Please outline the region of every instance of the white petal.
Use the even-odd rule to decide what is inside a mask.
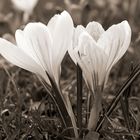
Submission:
[[[58,14],[57,14],[53,16],[49,21],[47,25],[47,26],[49,29],[52,35],[53,37],[54,35],[54,29],[56,26],[57,22],[59,19],[60,15]]]
[[[129,26],[127,21],[124,21],[119,24],[111,26],[107,31],[103,33],[101,37],[98,41],[98,45],[103,49],[108,56],[108,62],[107,67],[109,68],[111,65],[116,63],[124,54],[127,50],[129,46],[131,37],[131,31],[130,26]]]
[[[118,54],[115,60],[114,59],[114,64],[124,55],[128,48],[130,44],[131,40],[131,29],[127,21],[123,21],[121,24],[123,25],[120,26],[120,30],[124,31],[123,32],[122,36],[124,37],[121,37],[125,39],[124,40],[123,42],[122,47],[120,47]]]
[[[72,47],[71,45],[69,49],[68,47],[68,52],[71,58],[76,65],[77,65],[77,61],[75,57],[77,56],[75,56],[77,52],[76,53],[75,49],[78,45],[79,36],[80,36],[82,32],[86,32],[85,28],[81,25],[78,25],[74,30],[73,38],[73,42]]]
[[[101,24],[97,22],[93,21],[91,23],[90,21],[86,27],[87,32],[92,36],[95,41],[97,41],[104,32],[104,30]]]
[[[33,47],[29,44],[28,43],[26,40],[25,35],[24,37],[24,32],[21,30],[17,30],[15,34],[15,35],[17,46],[27,54],[33,59],[40,65],[40,63],[39,63],[37,58],[36,57],[36,53],[35,55],[33,48],[32,50]]]
[[[16,33],[16,39],[17,43],[20,48],[34,59],[44,70],[48,72],[51,77],[51,70],[50,59],[51,59],[50,55],[51,51],[50,50],[52,46],[52,40],[50,36],[50,34],[48,30],[47,26],[41,23],[30,23],[25,27],[24,31],[18,30]]]
[[[54,22],[56,22],[53,32],[53,47],[52,49],[54,54],[53,55],[56,60],[58,60],[55,58],[58,58],[61,64],[62,59],[64,56],[69,47],[70,46],[71,46],[73,34],[74,27],[73,26],[73,22],[70,15],[65,11],[61,13],[62,14],[58,16],[60,17]]]
[[[88,35],[89,34],[85,32],[80,35],[78,49],[79,56],[78,63],[83,71],[85,79],[87,82],[89,87],[93,90],[95,89],[95,87],[102,83],[104,79],[105,74],[104,73],[105,66],[106,60],[106,56],[104,52],[98,47],[96,43],[92,38],[92,37]]]
[[[103,49],[108,56],[108,61],[106,65],[107,65],[106,70],[108,76],[109,74],[109,73],[114,64],[122,57],[127,50],[129,46],[131,38],[131,30],[129,25],[127,21],[124,21],[119,24],[111,26],[107,31],[103,33],[98,41],[98,45]]]
[[[78,44],[79,37],[83,32],[87,32],[85,28],[81,25],[78,25],[75,29],[74,31],[73,42],[74,43],[73,46],[77,46]]]
[[[53,72],[55,76],[53,76],[57,79],[55,80],[58,81],[60,73],[60,65],[66,53],[66,52],[68,49],[72,44],[73,30],[74,30],[73,23],[71,16],[65,11],[60,14],[62,15],[57,15],[56,17],[52,19],[54,21],[50,21],[48,25],[48,29],[49,28],[53,39],[52,56],[52,66]],[[52,27],[51,25],[52,23]]]
[[[47,78],[48,79],[46,75],[45,71],[43,71],[43,70],[40,65],[39,65],[29,56],[23,51],[19,48],[13,44],[8,41],[7,41],[4,39],[0,38],[0,54],[10,62],[15,65],[24,69],[32,72],[37,74],[41,76],[47,80],[48,82]]]
[[[76,66],[77,64],[77,60],[75,55],[78,53],[75,51],[75,48],[71,47],[68,49],[68,52],[71,58],[75,64]]]

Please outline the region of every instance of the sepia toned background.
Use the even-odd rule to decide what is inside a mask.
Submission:
[[[75,26],[81,24],[85,26],[91,21],[96,21],[100,22],[105,29],[124,20],[128,20],[132,30],[132,38],[130,46],[126,54],[112,70],[110,76],[108,84],[105,91],[104,98],[104,104],[105,108],[111,101],[115,96],[115,94],[127,78],[131,70],[134,66],[140,62],[140,0],[70,0],[39,0],[33,11],[30,15],[28,19],[25,20],[24,17],[25,12],[18,8],[9,0],[0,0],[0,36],[11,41],[11,42],[15,43],[14,35],[17,28],[22,28],[29,22],[42,22],[45,24],[47,24],[51,17],[56,14],[60,13],[64,10],[67,10],[71,15],[74,21]],[[42,116],[39,116],[35,109],[38,108],[41,101],[47,94],[35,75],[28,72],[10,64],[5,59],[0,56],[0,110],[1,114],[0,119],[0,140],[1,140],[7,137],[12,140],[16,139],[17,137],[21,139],[27,138],[36,139],[43,139],[43,134],[40,134],[40,130],[37,128],[41,128],[44,133],[45,137],[51,136],[58,135],[61,128],[58,129],[59,123],[55,107],[52,107],[52,102],[49,98],[39,109],[41,113],[45,111],[47,118],[42,118]],[[75,110],[76,92],[76,83],[75,76],[76,78],[75,66],[67,54],[63,62],[62,67],[61,86],[64,92],[66,92],[70,94],[72,105]],[[131,90],[131,94],[129,99],[130,105],[132,111],[136,116],[131,125],[135,127],[135,132],[140,131],[140,77],[134,83]],[[121,110],[119,104],[111,118],[112,124],[107,124],[113,130],[117,130],[122,133],[128,130],[126,128],[124,125],[124,121]],[[113,137],[117,140],[118,137],[122,139],[122,136],[110,133],[108,131],[104,131],[105,138]],[[32,123],[37,124],[33,129],[29,129]],[[84,84],[84,93],[86,94],[87,90]],[[17,112],[17,108],[21,108],[21,112]],[[86,100],[83,96],[83,104],[85,100]],[[50,119],[54,119],[56,121],[50,121]],[[31,131],[28,135],[27,131]],[[22,119],[21,113],[23,117]]]

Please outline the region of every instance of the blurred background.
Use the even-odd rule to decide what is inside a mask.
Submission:
[[[128,65],[131,61],[138,63],[140,58],[140,46],[139,48],[140,42],[140,0],[0,0],[0,37],[2,37],[7,39],[15,43],[14,35],[17,28],[24,28],[25,25],[29,22],[42,22],[45,24],[47,24],[51,17],[58,13],[60,13],[64,10],[67,10],[71,15],[73,19],[75,25],[76,27],[79,23],[85,26],[91,21],[97,21],[101,23],[105,29],[106,29],[113,24],[116,24],[124,20],[128,20],[132,30],[132,39],[131,44],[125,58],[127,59],[123,60],[121,65],[126,69],[117,70],[119,74],[117,75],[123,75],[123,72],[126,76],[127,75],[129,70],[128,69],[129,65]],[[1,57],[0,62],[2,63],[6,63]],[[65,73],[64,77],[66,75],[66,71]],[[62,75],[63,77],[63,72]]]
[[[66,10],[70,13],[73,18],[75,25],[80,24],[86,25],[89,21],[93,21],[94,20],[99,22],[106,28],[115,23],[121,22],[123,20],[128,20],[132,28],[133,32],[133,38],[139,37],[138,36],[140,30],[139,26],[140,22],[139,23],[140,17],[140,1],[138,0],[30,0],[30,1],[26,0],[0,0],[0,34],[1,36],[5,34],[5,33],[9,33],[14,34],[15,30],[20,27],[24,24],[30,21],[40,21],[44,23],[47,23],[48,21],[54,14],[59,13],[64,10]],[[31,1],[33,1],[34,2],[28,3]]]

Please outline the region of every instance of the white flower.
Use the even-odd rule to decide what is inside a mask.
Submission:
[[[14,4],[16,8],[24,12],[28,12],[26,13],[31,14],[38,1],[39,0],[11,0],[13,4]]]
[[[25,24],[28,20],[34,9],[38,2],[38,0],[11,0],[15,8],[23,12],[23,21]]]
[[[59,88],[59,83],[61,63],[68,48],[71,45],[73,32],[73,22],[70,15],[65,11],[58,15],[54,16],[49,22],[47,26],[41,23],[31,23],[27,24],[23,31],[21,30],[17,30],[15,36],[17,45],[15,45],[11,43],[4,39],[0,38],[0,52],[2,56],[12,63],[20,67],[29,71],[33,72],[42,77],[49,83],[48,80],[47,73],[49,76],[56,84]]]
[[[83,72],[83,75],[86,82],[89,88],[94,92],[98,86],[103,87],[106,83],[111,69],[116,62],[124,55],[128,48],[130,43],[131,37],[131,30],[129,25],[127,21],[124,21],[116,25],[111,26],[108,30],[104,31],[104,30],[100,24],[96,22],[90,22],[85,29],[82,25],[80,25],[76,27],[74,35],[74,40],[73,45],[74,46],[69,49],[69,53],[72,59],[75,63],[75,64],[79,64]]]

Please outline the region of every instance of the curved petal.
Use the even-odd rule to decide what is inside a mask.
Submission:
[[[101,24],[97,22],[93,21],[91,22],[89,22],[86,27],[87,32],[91,35],[94,40],[97,41],[104,32],[105,32]]]
[[[72,47],[71,46],[68,50],[69,55],[74,63],[75,63],[76,66],[77,64],[77,60],[75,55],[78,53],[74,50],[76,49]]]
[[[122,23],[122,27],[121,25],[120,30],[122,30],[124,32],[123,37],[124,35],[124,40],[122,46],[119,50],[118,54],[114,61],[114,64],[124,55],[128,48],[130,44],[131,40],[131,32],[132,34],[130,26],[127,21],[123,21]]]
[[[104,72],[105,70],[106,56],[104,52],[98,47],[96,43],[88,33],[85,32],[81,34],[79,38],[78,51],[79,59],[77,59],[78,63],[83,71],[84,76],[85,80],[92,91],[94,91],[95,88],[103,82],[105,74]]]
[[[73,24],[73,22],[70,15],[65,11],[60,14],[62,15],[57,15],[53,18],[52,18],[48,24],[48,27],[51,33],[53,40],[53,45],[52,49],[53,55],[53,60],[51,61],[54,61],[54,59],[58,61],[57,58],[58,58],[60,62],[58,63],[61,63],[62,59],[64,56],[69,47],[70,46],[71,46],[72,39],[74,27]]]
[[[74,30],[73,38],[73,42],[72,47],[71,45],[69,49],[68,47],[68,52],[71,58],[76,65],[77,65],[77,61],[75,57],[77,56],[75,56],[77,52],[76,53],[75,49],[78,45],[79,36],[80,36],[82,32],[86,32],[85,28],[81,25],[78,25]]]
[[[48,27],[50,31],[52,36],[54,36],[54,32],[55,34],[54,29],[56,26],[57,22],[59,19],[60,15],[58,14],[57,14],[53,16],[49,21],[47,25],[47,27]]]
[[[52,66],[53,74],[57,82],[59,81],[60,71],[60,67],[62,60],[64,57],[68,49],[72,44],[73,31],[74,29],[73,22],[71,16],[65,11],[60,14],[62,15],[58,15],[51,19],[51,20],[48,24],[48,29],[49,27],[53,40],[53,45],[51,49],[52,49]]]
[[[52,46],[52,41],[48,28],[44,24],[40,23],[30,23],[25,27],[24,31],[18,30],[16,32],[16,39],[18,47],[19,47],[26,53],[36,61],[44,70],[45,71],[51,76],[52,76],[51,70],[51,66],[50,62],[51,56],[50,56],[51,51],[50,50]]]
[[[77,46],[78,44],[79,37],[83,32],[87,32],[85,28],[81,25],[79,25],[74,29],[73,42],[73,46]]]
[[[129,46],[131,38],[131,30],[129,25],[127,21],[124,21],[119,24],[111,26],[106,32],[104,32],[98,41],[98,45],[103,49],[108,56],[108,58],[107,69],[108,69],[114,65],[124,54],[127,50]]]
[[[48,83],[49,84],[47,75],[46,74],[44,70],[43,72],[43,70],[39,64],[38,64],[29,56],[23,51],[19,48],[13,44],[8,41],[4,39],[0,38],[0,54],[10,62],[15,65],[29,71],[37,74],[43,77]]]
[[[107,31],[103,33],[98,41],[98,45],[103,49],[108,56],[108,61],[106,65],[106,80],[104,81],[107,81],[108,77],[109,74],[111,69],[116,62],[124,55],[128,48],[131,40],[131,30],[129,25],[127,21],[124,21],[119,24],[111,26]]]

